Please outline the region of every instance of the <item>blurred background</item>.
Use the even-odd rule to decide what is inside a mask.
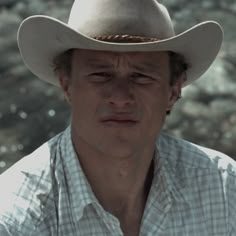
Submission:
[[[48,84],[37,79],[32,73],[27,70],[20,57],[16,42],[17,30],[22,20],[31,15],[43,14],[52,16],[66,22],[73,0],[0,0],[0,174],[21,158],[61,131],[69,124],[70,116],[69,109],[60,90]],[[231,0],[161,0],[168,8],[178,34],[202,21],[209,20],[215,20],[221,24],[225,33],[224,43],[217,59],[208,71],[198,81],[184,89],[183,98],[179,100],[168,118],[164,130],[174,135],[191,141],[198,144],[219,150],[236,159],[236,42],[236,0]]]

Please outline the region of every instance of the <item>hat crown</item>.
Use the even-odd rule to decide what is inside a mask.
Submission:
[[[148,37],[154,37],[160,39],[166,39],[174,36],[175,35],[172,23],[168,12],[166,8],[155,0],[75,0],[70,13],[68,25],[75,30],[87,36],[92,37],[111,35],[128,35]]]

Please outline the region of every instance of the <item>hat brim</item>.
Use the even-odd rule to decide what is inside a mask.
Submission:
[[[34,74],[41,79],[54,85],[59,86],[59,82],[53,70],[52,62],[54,57],[69,49],[75,48],[92,50],[126,52],[171,51],[182,54],[190,66],[187,72],[187,80],[184,85],[185,86],[197,79],[209,68],[218,53],[222,43],[223,37],[223,32],[221,26],[217,23],[213,21],[207,21],[199,24],[175,36],[165,40],[160,40],[155,42],[135,43],[115,43],[96,40],[76,31],[63,22],[51,17],[38,15],[30,17],[23,21],[18,30],[18,45],[23,59],[26,65],[30,70]]]

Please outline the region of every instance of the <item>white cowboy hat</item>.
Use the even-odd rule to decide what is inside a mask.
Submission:
[[[185,86],[201,76],[210,66],[214,60],[221,46],[223,37],[223,32],[221,26],[217,23],[213,21],[206,21],[195,26],[178,35],[175,34],[170,17],[166,8],[156,0],[75,0],[70,13],[68,24],[62,22],[54,18],[41,15],[32,16],[24,20],[19,27],[18,36],[18,45],[23,59],[28,68],[37,76],[41,79],[57,86],[59,86],[58,80],[54,72],[52,64],[54,57],[72,48],[120,52],[125,51],[172,51],[183,55],[190,67],[187,71],[187,80]],[[95,39],[97,36],[126,35],[156,38],[157,40],[150,42],[138,42],[134,43],[130,42],[109,42]]]

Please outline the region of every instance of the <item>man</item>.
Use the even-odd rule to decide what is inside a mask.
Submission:
[[[173,27],[166,8],[155,0],[75,0],[71,12],[68,25],[48,16],[34,16],[27,19],[21,24],[18,34],[18,42],[22,57],[30,70],[43,80],[61,87],[71,108],[72,116],[70,127],[46,143],[30,155],[24,158],[2,175],[0,179],[2,188],[0,214],[0,236],[15,235],[59,235],[63,236],[78,235],[159,235],[163,236],[180,235],[202,236],[213,235],[236,235],[236,164],[233,160],[221,153],[192,144],[186,141],[174,138],[162,133],[161,129],[166,117],[181,94],[181,89],[201,76],[209,67],[218,53],[222,40],[222,29],[216,22],[204,22],[178,35],[174,34]]]

